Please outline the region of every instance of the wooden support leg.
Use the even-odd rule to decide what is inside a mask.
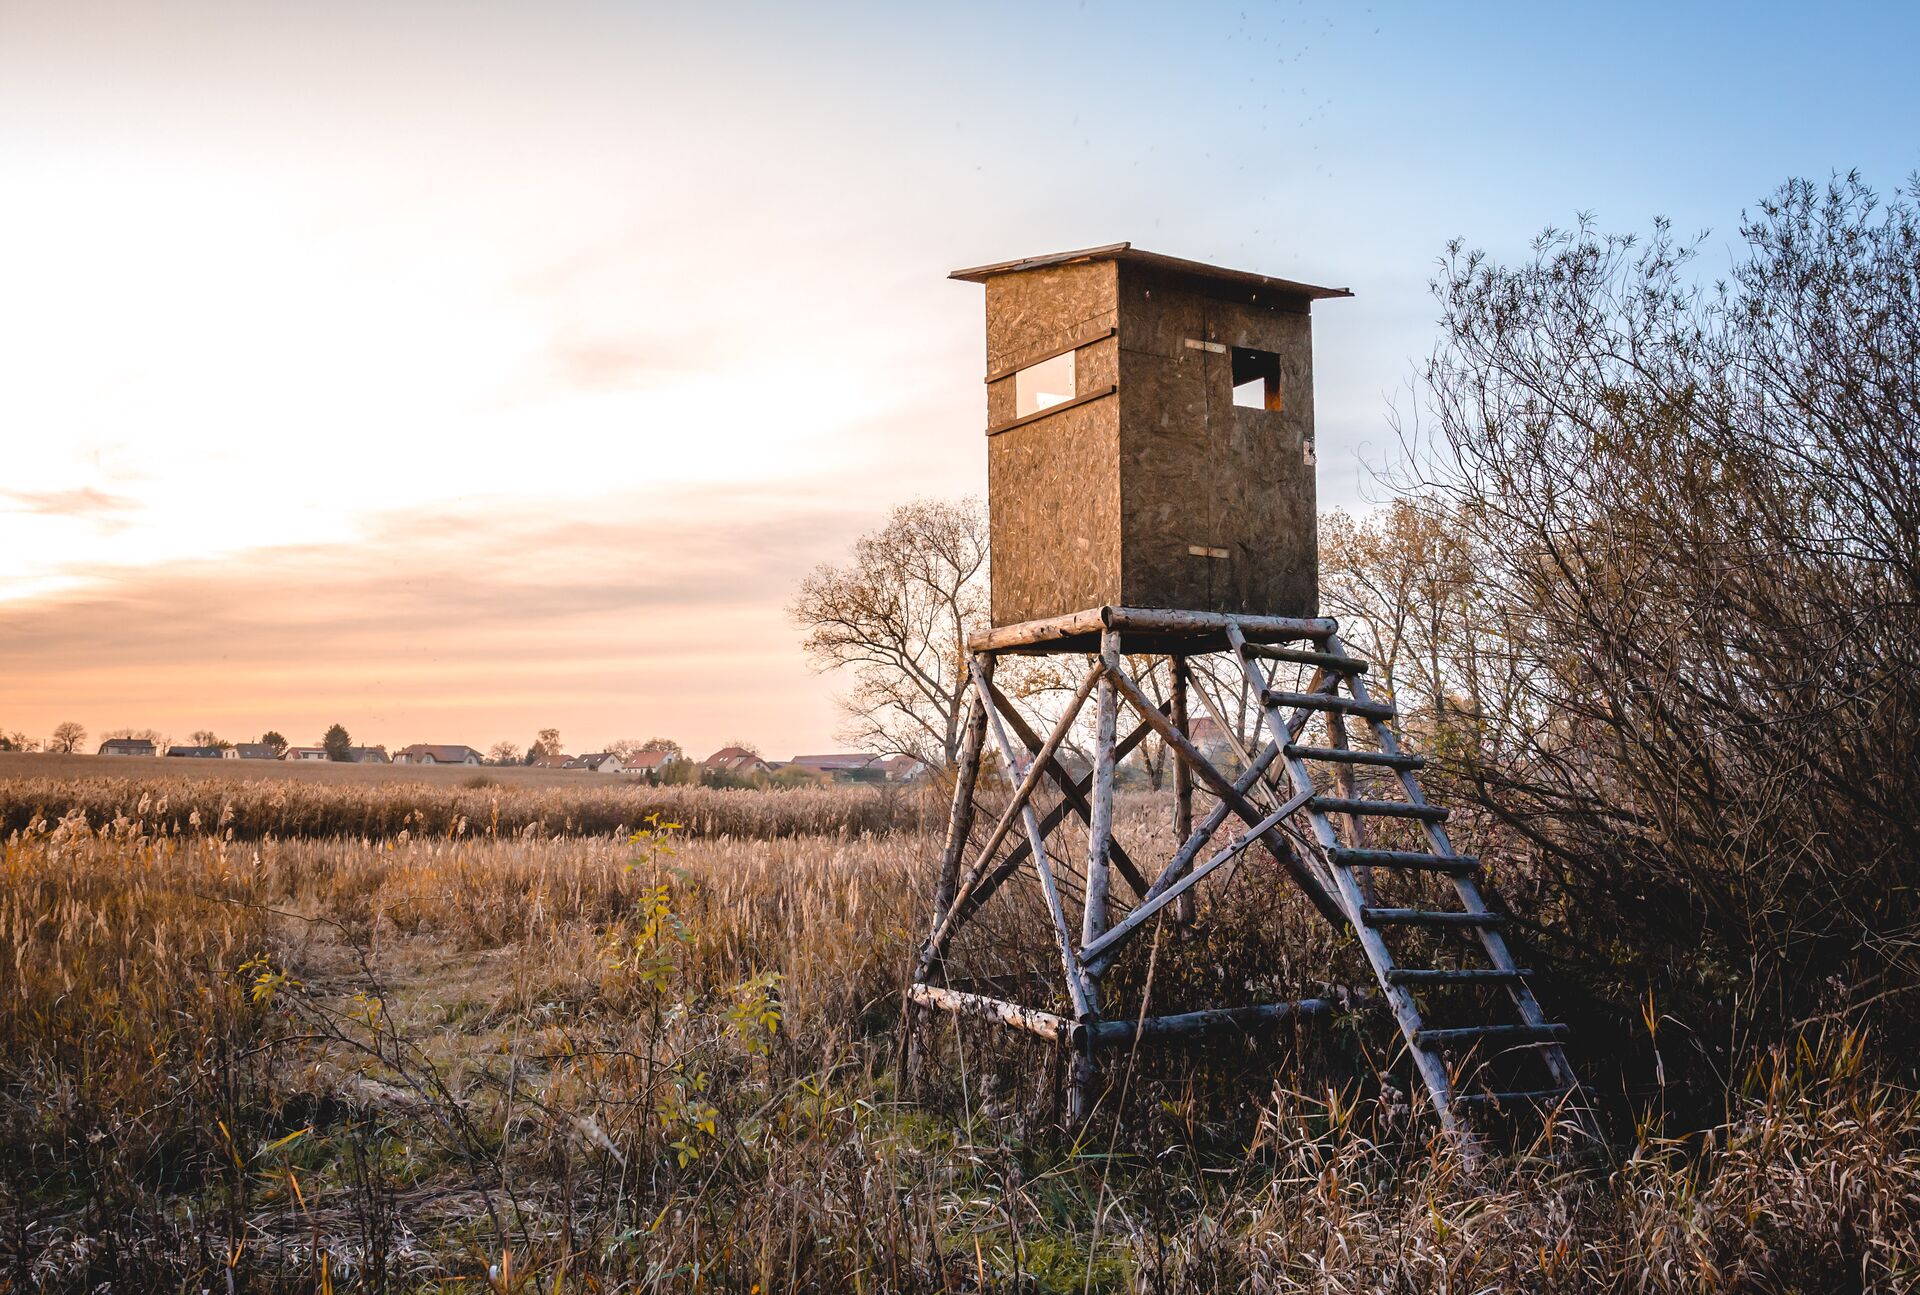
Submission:
[[[935,888],[933,922],[936,928],[953,903],[957,878],[975,816],[975,795],[987,720],[984,709],[976,694],[970,696],[965,729],[955,771],[954,800],[951,808],[945,847]],[[990,679],[994,666],[994,657],[977,659],[973,667],[985,672]]]
[[[1193,830],[1192,811],[1193,773],[1184,755],[1176,750],[1171,753],[1174,763],[1174,837],[1183,843],[1190,838]],[[1171,720],[1177,731],[1190,739],[1191,733],[1188,711],[1188,669],[1185,656],[1171,657]],[[1192,925],[1196,919],[1195,900],[1190,892],[1181,896],[1175,906],[1175,920],[1182,925]]]
[[[1083,947],[1102,937],[1109,924],[1109,860],[1111,855],[1118,700],[1113,679],[1120,667],[1120,639],[1117,631],[1107,630],[1102,635],[1101,663],[1103,670],[1097,689],[1095,753],[1089,820],[1089,841],[1081,939]],[[1077,1126],[1090,1116],[1095,1102],[1098,1068],[1094,1050],[1094,1020],[1088,1020],[1082,1044],[1076,1048],[1069,1097],[1069,1122]],[[1098,979],[1090,968],[1088,975],[1092,1012],[1098,1013]]]

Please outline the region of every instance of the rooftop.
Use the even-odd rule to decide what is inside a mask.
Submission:
[[[955,270],[948,277],[969,282],[982,282],[996,275],[1069,264],[1110,260],[1138,264],[1207,281],[1254,287],[1311,299],[1349,297],[1353,295],[1349,289],[1328,287],[1213,265],[1139,249],[1127,241],[1083,249],[1053,253]]]

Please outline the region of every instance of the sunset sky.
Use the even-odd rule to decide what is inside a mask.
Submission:
[[[57,722],[313,741],[336,719],[364,743],[526,741],[553,724],[573,751],[658,732],[700,753],[740,735],[775,757],[835,748],[834,680],[809,671],[783,609],[797,580],[907,499],[984,490],[981,290],[943,278],[951,267],[1113,241],[1355,290],[1315,311],[1322,502],[1357,506],[1379,496],[1364,468],[1387,448],[1387,414],[1434,335],[1426,281],[1449,236],[1511,257],[1540,229],[1590,211],[1611,228],[1644,228],[1656,213],[1729,244],[1739,212],[1786,178],[1856,168],[1885,190],[1920,167],[1919,10],[1910,6],[1610,5],[1588,17],[1534,4],[829,5],[0,2],[0,727],[43,737]]]

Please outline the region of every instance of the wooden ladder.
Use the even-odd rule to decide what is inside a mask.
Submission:
[[[1465,1134],[1464,1115],[1471,1110],[1515,1107],[1566,1108],[1590,1135],[1597,1132],[1562,1044],[1570,1030],[1548,1020],[1528,982],[1529,971],[1517,966],[1499,930],[1506,918],[1490,909],[1478,884],[1479,860],[1455,852],[1443,825],[1449,812],[1426,801],[1415,775],[1424,761],[1404,751],[1392,726],[1398,711],[1391,700],[1374,700],[1366,686],[1367,663],[1348,654],[1335,633],[1310,650],[1250,643],[1237,623],[1228,621],[1226,635],[1279,751],[1286,784],[1271,769],[1266,778],[1275,794],[1300,803],[1317,861],[1358,937],[1445,1131]],[[1547,1072],[1541,1087],[1464,1091],[1449,1067],[1449,1058],[1479,1061],[1487,1049],[1510,1047],[1527,1050]],[[1484,965],[1456,967],[1402,967],[1389,949],[1387,932],[1407,928],[1453,928],[1478,938],[1467,945]],[[1420,1000],[1441,988],[1481,984],[1503,987],[1515,1020],[1479,1020],[1432,1029],[1424,1017]],[[1451,883],[1460,907],[1413,908],[1383,907],[1373,897],[1372,870],[1440,873]],[[1369,849],[1363,832],[1368,818],[1417,821],[1427,844],[1426,851]],[[1389,770],[1402,790],[1400,799],[1366,799],[1353,794],[1356,767]],[[1262,661],[1286,662],[1314,667],[1306,692],[1276,690]],[[1329,736],[1327,746],[1302,745],[1298,737],[1315,711],[1325,714]],[[1371,751],[1349,745],[1346,724],[1350,717],[1366,721],[1375,742]],[[1330,815],[1346,817],[1350,836],[1343,842]],[[1330,769],[1331,787],[1314,782],[1315,766]]]

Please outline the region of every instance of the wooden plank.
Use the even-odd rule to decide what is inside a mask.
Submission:
[[[1009,362],[987,373],[983,382],[990,384],[1012,376],[1024,369],[1115,336],[1118,330],[1116,326],[1110,326],[1102,330],[1088,334],[1078,339],[1039,353],[1025,356],[1016,362]]]
[[[1430,805],[1342,796],[1315,796],[1313,806],[1322,812],[1395,818],[1415,819],[1431,822],[1443,822],[1451,813],[1447,809]]]
[[[988,427],[985,432],[986,437],[994,437],[1052,416],[1114,395],[1118,389],[1117,384],[1110,384],[1103,388],[1089,392],[1019,417]]]
[[[1334,862],[1342,866],[1355,867],[1387,867],[1442,872],[1472,872],[1481,865],[1476,856],[1446,855],[1417,851],[1338,847],[1330,852]]]
[[[1305,693],[1269,689],[1261,693],[1264,706],[1341,712],[1376,719],[1391,719],[1396,712],[1390,704],[1364,701],[1331,693]]]
[[[1260,658],[1314,666],[1327,671],[1341,674],[1362,673],[1368,670],[1368,663],[1359,659],[1300,649],[1287,648],[1249,642],[1247,650],[1250,655]]]
[[[1410,771],[1424,767],[1426,761],[1418,756],[1401,754],[1391,756],[1376,752],[1348,748],[1289,745],[1286,754],[1291,757],[1315,761],[1371,766]]]
[[[968,640],[968,651],[975,653],[989,653],[1099,634],[1105,627],[1100,608],[1092,609],[995,628],[973,634]]]
[[[1089,248],[1034,256],[953,270],[948,276],[951,280],[982,282],[996,276],[1086,261],[1119,261],[1145,266],[1197,280],[1271,292],[1281,297],[1296,297],[1311,300],[1353,296],[1351,291],[1222,267],[1135,248],[1129,241]]]

